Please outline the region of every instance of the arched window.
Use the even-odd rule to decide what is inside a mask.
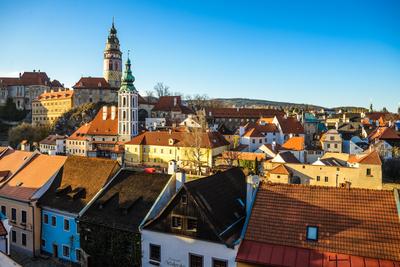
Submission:
[[[114,62],[114,70],[118,70],[118,62]]]
[[[123,97],[123,106],[126,106],[126,97]]]
[[[126,111],[123,111],[123,118],[125,121],[126,117]]]
[[[113,70],[113,62],[111,61],[109,61],[109,70]]]

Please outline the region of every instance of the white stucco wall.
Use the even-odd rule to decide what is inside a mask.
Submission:
[[[203,266],[212,266],[212,259],[214,258],[228,261],[228,267],[236,267],[235,259],[239,245],[236,245],[234,249],[229,248],[222,244],[215,243],[193,239],[181,236],[172,235],[156,232],[146,230],[142,230],[142,266],[147,267],[145,266],[154,267],[149,262],[149,244],[159,245],[161,248],[161,261],[160,266],[189,267],[189,253],[203,256]]]

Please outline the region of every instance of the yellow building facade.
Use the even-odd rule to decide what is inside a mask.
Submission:
[[[73,106],[73,99],[74,91],[67,89],[61,88],[57,91],[51,90],[50,92],[46,92],[42,94],[36,99],[32,103],[32,123],[36,125],[48,125],[53,123],[64,113],[71,109]]]
[[[201,163],[202,168],[211,168],[215,166],[215,158],[220,155],[225,151],[228,150],[229,144],[219,133],[203,133],[201,137],[201,142],[196,146],[189,145],[186,140],[190,140],[192,134],[185,132],[175,132],[171,133],[165,132],[145,132],[125,144],[125,163],[128,165],[143,165],[167,167],[169,161],[175,160],[181,168],[193,169]]]
[[[341,187],[348,186],[357,188],[378,189],[382,189],[382,166],[378,156],[374,150],[373,152],[366,155],[362,155],[358,158],[354,155],[349,155],[345,165],[328,166],[324,165],[318,165],[295,163],[275,163],[269,162],[265,164],[266,174],[266,179],[271,182],[280,183],[297,183],[311,185],[326,186]],[[277,171],[278,165],[283,165],[287,173]],[[342,153],[339,155],[342,157]]]

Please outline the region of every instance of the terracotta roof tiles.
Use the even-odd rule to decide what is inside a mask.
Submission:
[[[399,216],[393,191],[362,189],[353,189],[317,186],[278,184],[262,183],[257,194],[244,240],[260,242],[266,244],[278,245],[302,248],[313,249],[324,252],[340,253],[370,258],[400,261],[400,227]],[[318,226],[318,241],[307,241],[306,235],[308,226]]]
[[[293,137],[289,139],[282,145],[282,149],[292,150],[299,151],[304,150],[305,144],[305,142],[304,137]]]
[[[196,138],[197,133],[185,132],[165,132],[146,132],[142,133],[135,137],[131,140],[126,143],[128,145],[149,145],[168,146],[187,147],[191,147],[193,143],[194,138]],[[208,148],[212,148],[229,145],[229,142],[218,132],[201,132],[203,133],[198,133],[200,137],[200,143],[201,147]],[[171,139],[172,143],[169,143]]]
[[[111,89],[111,87],[109,83],[102,77],[83,77],[72,87],[75,89]]]
[[[54,176],[60,170],[64,163],[67,157],[61,156],[51,156],[39,154],[34,156],[28,163],[0,188],[0,196],[4,196],[10,198],[18,200],[26,201],[30,201],[34,195],[36,191],[48,182],[50,178]]]

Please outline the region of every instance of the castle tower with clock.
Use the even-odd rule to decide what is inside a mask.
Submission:
[[[122,68],[122,52],[120,51],[120,47],[119,40],[117,36],[117,31],[114,25],[114,18],[112,24],[107,40],[106,47],[104,52],[103,69],[103,76],[105,80],[109,83],[112,88],[118,88],[121,86]]]

